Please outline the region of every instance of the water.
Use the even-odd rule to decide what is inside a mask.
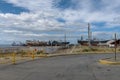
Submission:
[[[8,45],[0,45],[0,49],[1,48],[13,47],[14,46]]]

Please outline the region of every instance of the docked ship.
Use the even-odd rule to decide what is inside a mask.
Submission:
[[[62,46],[69,45],[70,42],[65,42],[53,40],[54,41],[46,41],[32,40],[26,40],[26,42],[24,43],[19,42],[19,43],[14,42],[13,41],[12,46]]]

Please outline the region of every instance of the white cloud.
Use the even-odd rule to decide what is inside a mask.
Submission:
[[[26,8],[34,12],[35,11],[46,10],[44,11],[49,10],[50,10],[52,6],[52,0],[43,0],[45,1],[41,0],[5,0],[6,2],[14,4],[16,6],[18,6]]]
[[[14,30],[3,30],[4,33],[22,33],[22,31]]]

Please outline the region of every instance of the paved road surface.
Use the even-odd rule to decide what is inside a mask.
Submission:
[[[4,65],[4,66],[0,64],[0,80],[120,80],[120,66],[118,65],[111,66],[109,65],[103,65],[98,63],[98,61],[99,59],[113,56],[113,54],[109,55],[110,54],[88,54],[86,55],[79,55],[63,56],[55,57],[40,59],[33,61],[26,62],[22,63],[18,63],[17,65]]]

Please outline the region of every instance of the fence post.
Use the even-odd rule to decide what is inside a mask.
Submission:
[[[12,64],[16,64],[16,54],[14,52],[12,55]]]
[[[32,56],[32,60],[34,60],[35,56],[34,52],[33,50]]]

